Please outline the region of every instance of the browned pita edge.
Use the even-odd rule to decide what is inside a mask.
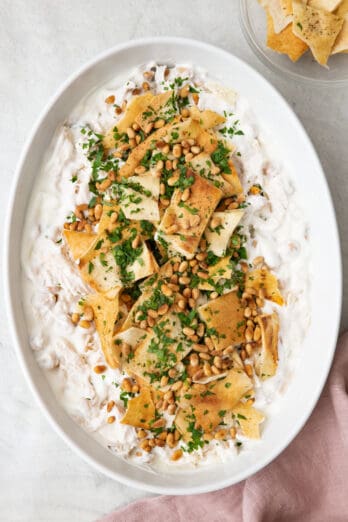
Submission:
[[[274,314],[258,316],[257,321],[260,327],[262,344],[260,351],[255,355],[255,370],[257,375],[263,380],[275,375],[277,369],[278,359],[278,345],[279,323],[278,315],[275,311]]]

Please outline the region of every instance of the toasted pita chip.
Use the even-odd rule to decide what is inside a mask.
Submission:
[[[236,195],[237,196],[243,193],[243,188],[240,180],[238,174],[237,170],[232,160],[228,160],[228,164],[231,171],[230,173],[222,173],[222,177],[231,185],[231,189],[232,195]]]
[[[245,322],[244,317],[244,309],[238,296],[236,291],[232,291],[217,298],[198,308],[198,312],[201,318],[206,324],[208,331],[211,330],[210,336],[217,350],[222,350],[228,346],[234,346],[240,344],[243,340]]]
[[[276,277],[266,269],[257,269],[248,273],[246,277],[245,284],[245,288],[252,288],[257,291],[264,289],[265,294],[265,298],[270,300],[276,303],[281,306],[284,304],[284,300],[279,290],[278,285],[278,281]]]
[[[225,253],[230,239],[235,229],[238,225],[244,214],[244,209],[238,209],[234,210],[228,210],[221,212],[214,212],[211,219],[218,219],[220,223],[215,229],[211,229],[209,223],[204,233],[208,246],[208,250],[212,252],[217,256],[222,257]]]
[[[242,431],[244,436],[253,439],[260,439],[260,424],[264,421],[265,417],[263,413],[254,408],[243,403],[239,403],[236,407],[233,408],[232,412],[235,418],[238,422]]]
[[[326,65],[327,61],[338,35],[342,28],[344,19],[332,13],[311,7],[303,4],[297,0],[293,0],[293,31],[296,36],[308,44],[316,61],[322,65]]]
[[[235,188],[233,183],[233,179],[230,180],[231,176],[225,174],[225,178],[222,174],[212,174],[212,168],[214,165],[210,155],[204,152],[197,155],[191,160],[189,164],[193,171],[194,171],[198,174],[212,183],[222,191],[224,197],[228,197],[232,196],[236,194]]]
[[[342,0],[309,0],[308,3],[309,6],[314,8],[319,9],[330,12],[332,12],[336,10],[340,4]]]
[[[167,91],[153,96],[147,106],[139,113],[135,119],[135,122],[144,130],[148,124],[153,122],[158,119],[164,118],[166,119],[170,116],[173,111],[173,104],[169,102],[171,102],[174,92],[172,91]]]
[[[256,355],[255,360],[255,370],[257,375],[263,380],[275,375],[277,369],[278,357],[278,344],[279,324],[278,313],[274,313],[270,315],[262,315],[257,318],[257,321],[260,327],[261,331],[262,346],[260,350]]]
[[[120,422],[123,424],[127,424],[139,428],[150,429],[152,421],[154,421],[155,417],[155,408],[152,397],[150,389],[147,387],[143,387],[140,392],[140,394],[136,397],[128,400],[128,405],[126,413]]]
[[[222,191],[213,185],[208,181],[192,171],[188,168],[187,175],[188,178],[194,178],[194,182],[190,187],[190,196],[188,200],[184,202],[181,201],[182,192],[180,189],[176,189],[173,194],[170,205],[167,209],[160,224],[159,230],[163,231],[165,234],[169,234],[172,227],[176,224],[176,229],[175,234],[181,235],[185,237],[191,237],[200,238],[202,235],[211,215],[216,207],[222,196]]]
[[[89,294],[84,302],[93,308],[95,325],[99,336],[101,345],[107,364],[113,368],[118,368],[120,365],[120,354],[117,346],[113,345],[112,341],[114,326],[117,319],[119,307],[119,301],[118,296],[111,299],[99,294]]]
[[[195,105],[190,108],[190,115],[193,120],[198,121],[203,129],[209,129],[221,124],[226,121],[225,117],[224,117],[217,113],[213,111],[209,110],[200,111]]]
[[[63,233],[65,239],[68,245],[70,251],[74,260],[80,259],[90,248],[94,243],[97,236],[93,233],[81,232],[69,230],[64,230]]]
[[[142,341],[140,342],[135,351],[134,356],[126,366],[127,372],[139,376],[149,383],[158,375],[158,382],[163,372],[170,369],[183,359],[191,350],[191,346],[187,344],[186,338],[182,335],[180,322],[177,316],[170,312],[163,316],[151,333]]]
[[[150,93],[146,93],[136,97],[134,97],[131,101],[127,107],[126,112],[123,118],[111,129],[108,132],[103,139],[103,145],[105,149],[113,149],[116,145],[114,134],[116,128],[118,134],[125,133],[130,126],[134,123],[138,115],[141,114],[151,101],[154,96]]]
[[[259,0],[260,4],[265,8],[266,12],[268,12],[272,20],[275,34],[277,34],[284,30],[292,21],[292,16],[288,14],[280,0]]]
[[[201,290],[214,291],[214,286],[210,282],[218,283],[219,280],[223,278],[226,279],[231,279],[232,269],[229,255],[218,261],[215,265],[209,266],[208,271],[209,276],[207,280],[200,280],[198,287]]]
[[[292,26],[290,25],[283,29],[280,33],[276,33],[274,29],[272,17],[267,12],[267,40],[266,42],[268,47],[279,53],[288,55],[291,60],[295,62],[307,51],[308,45],[299,38],[293,33]]]
[[[200,241],[200,237],[186,237],[182,235],[167,235],[160,232],[160,237],[167,243],[169,252],[174,255],[179,254],[187,259],[192,259],[196,252]]]
[[[129,177],[120,187],[121,195],[119,199],[119,203],[127,219],[136,220],[159,221],[160,217],[158,203],[160,183],[160,179],[151,173],[150,172],[143,175]]]
[[[348,13],[344,15],[344,23],[342,29],[339,34],[336,40],[331,54],[334,54],[348,52]]]
[[[222,422],[223,414],[233,409],[247,392],[252,389],[252,382],[246,374],[240,370],[231,369],[225,378],[212,382],[205,386],[205,391],[191,387],[180,399],[180,408],[175,419],[175,424],[178,430],[183,434],[186,441],[191,438],[189,425],[192,421],[201,426],[204,432],[209,432],[216,428],[217,425]]]

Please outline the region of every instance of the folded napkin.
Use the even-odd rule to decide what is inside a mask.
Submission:
[[[180,497],[162,496],[138,501],[103,518],[101,522],[164,522],[206,522],[242,521],[247,522],[348,522],[348,331],[340,339],[332,369],[327,383],[319,402],[305,427],[288,448],[274,461],[267,467],[243,482],[220,491],[206,494]]]

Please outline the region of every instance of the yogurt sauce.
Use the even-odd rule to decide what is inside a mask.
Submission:
[[[135,463],[155,470],[162,468],[168,471],[188,467],[200,466],[235,458],[238,451],[246,451],[262,441],[251,441],[239,436],[243,448],[237,450],[234,442],[213,441],[193,454],[185,453],[179,462],[171,462],[169,449],[157,447],[149,454],[136,457],[137,441],[135,428],[118,423],[124,414],[123,402],[119,399],[122,376],[118,370],[109,369],[102,375],[97,375],[92,368],[104,362],[97,333],[73,326],[70,316],[79,298],[89,292],[61,239],[62,226],[70,212],[78,205],[90,200],[88,185],[91,169],[82,147],[81,128],[88,125],[96,132],[103,134],[117,122],[113,106],[105,103],[107,97],[113,93],[118,104],[130,99],[132,90],[143,81],[142,72],[155,64],[149,64],[133,72],[129,80],[121,85],[118,77],[97,90],[81,101],[66,122],[58,129],[44,160],[31,199],[27,216],[22,249],[23,285],[23,297],[31,345],[38,363],[44,372],[60,403],[75,421],[111,451]],[[164,91],[164,85],[179,76],[193,78],[201,87],[198,106],[202,110],[208,108],[227,115],[226,127],[232,126],[237,119],[244,135],[235,135],[232,140],[240,155],[235,158],[245,192],[253,184],[260,184],[267,197],[251,196],[242,223],[248,236],[247,248],[250,259],[262,255],[278,279],[287,305],[280,307],[269,302],[267,313],[276,308],[280,319],[279,364],[276,376],[264,382],[256,382],[256,407],[265,413],[267,422],[271,422],[290,380],[310,318],[308,269],[310,256],[307,226],[299,201],[299,196],[281,164],[271,159],[247,101],[242,96],[211,81],[205,72],[183,64],[172,69],[164,84],[164,66],[157,67],[155,79],[158,92]],[[113,424],[107,424],[106,403],[113,399],[117,406],[113,411],[117,421]]]

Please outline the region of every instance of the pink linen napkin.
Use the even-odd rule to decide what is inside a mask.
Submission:
[[[274,461],[267,467],[243,482],[217,492],[183,497],[163,496],[138,501],[103,518],[100,522],[195,522],[222,522],[226,521],[261,522],[348,522],[348,331],[340,338],[333,366],[327,383],[319,402],[305,427],[288,448]]]

